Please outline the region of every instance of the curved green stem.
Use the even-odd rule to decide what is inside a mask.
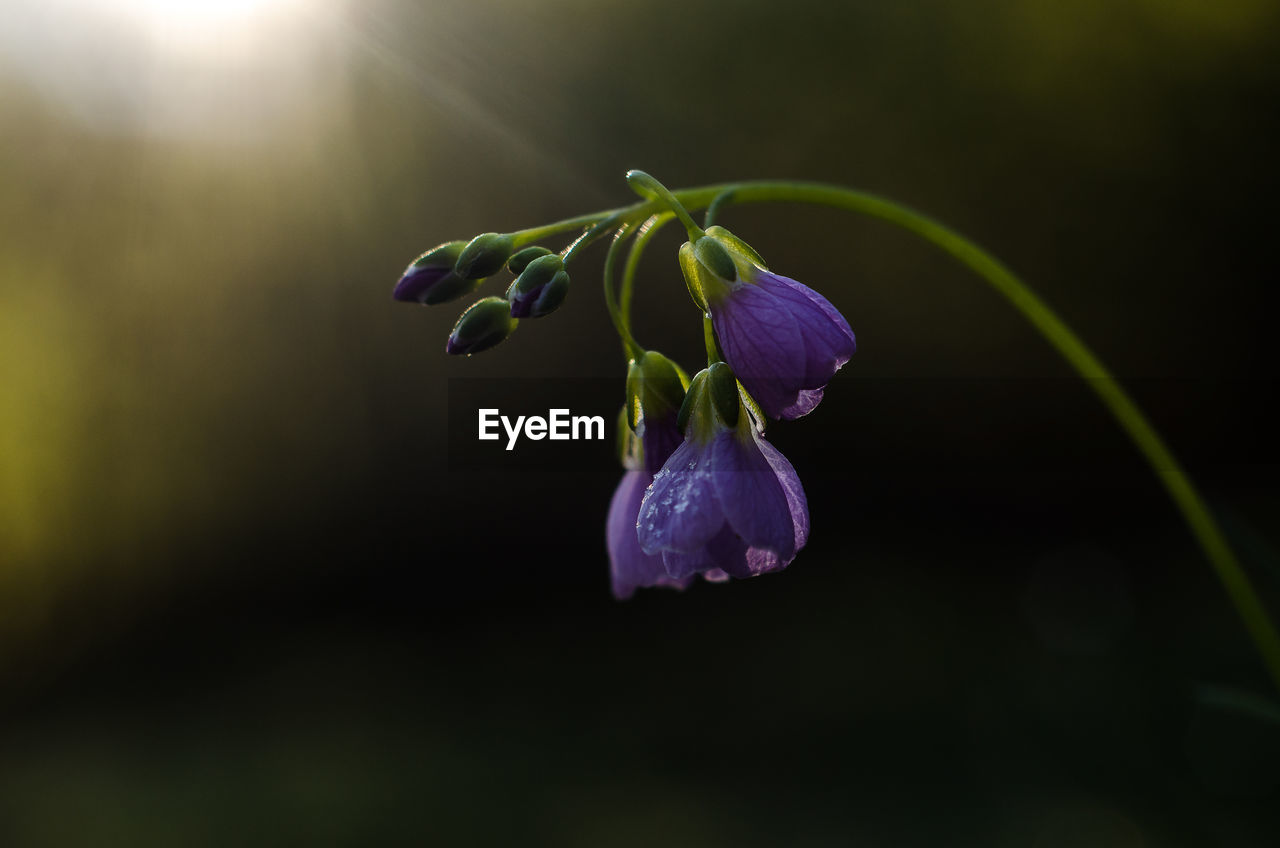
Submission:
[[[624,267],[619,298],[621,319],[630,334],[630,313],[635,277],[644,252],[652,238],[668,223],[674,218],[674,213],[664,212],[649,217],[640,227],[633,241]]]
[[[603,273],[603,287],[607,308],[624,348],[624,353],[629,361],[643,354],[643,350],[632,337],[629,325],[629,316],[624,314],[618,303],[613,284],[615,268],[621,248],[634,228],[634,224],[625,224],[616,231],[606,257]]]
[[[708,205],[704,215],[704,227],[709,228],[715,224],[721,210],[735,199],[735,192],[733,187],[717,194]]]
[[[676,196],[664,185],[646,172],[638,170],[631,170],[626,175],[627,182],[636,192],[649,199],[659,199],[677,216],[685,227],[691,241],[696,241],[705,234],[692,218],[688,211]]]
[[[870,194],[819,184],[761,182],[741,184],[733,190],[732,203],[779,201],[818,204],[863,214],[891,222],[926,239],[977,273],[1021,312],[1087,382],[1142,453],[1176,505],[1211,564],[1262,657],[1275,684],[1280,688],[1280,638],[1253,586],[1195,486],[1152,425],[1104,365],[1043,301],[1006,267],[969,240],[928,217],[906,207]],[[685,202],[698,205],[690,195]]]

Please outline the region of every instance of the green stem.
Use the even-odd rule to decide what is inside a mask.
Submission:
[[[649,242],[663,227],[673,219],[674,213],[664,212],[648,218],[640,227],[632,243],[623,272],[620,294],[620,315],[629,335],[631,331],[630,312],[635,278],[640,261]]]
[[[667,187],[646,172],[638,170],[631,170],[625,175],[629,185],[639,194],[647,198],[661,200],[680,220],[685,227],[691,241],[696,241],[705,235],[702,229],[698,226],[682,203]]]
[[[616,231],[612,243],[606,256],[603,274],[603,287],[607,308],[624,348],[624,353],[629,361],[643,354],[643,350],[632,337],[629,325],[629,316],[625,315],[619,305],[614,289],[613,281],[617,258],[623,245],[634,228],[634,224],[625,224]]]
[[[704,227],[709,228],[713,226],[718,218],[720,211],[735,199],[735,190],[731,188],[717,194],[708,205],[704,215]]]
[[[708,367],[723,360],[720,352],[711,318],[709,314],[704,314],[703,319],[703,325],[704,345],[706,353]]]
[[[838,187],[806,183],[762,182],[741,184],[733,190],[732,202],[796,202],[823,205],[867,215],[898,225],[926,239],[977,273],[1021,312],[1086,381],[1142,453],[1176,505],[1211,564],[1257,648],[1275,684],[1280,688],[1280,638],[1250,581],[1192,481],[1146,417],[1103,364],[1042,300],[1006,267],[969,240],[924,215],[877,196]],[[696,208],[710,188],[684,193],[685,202]]]

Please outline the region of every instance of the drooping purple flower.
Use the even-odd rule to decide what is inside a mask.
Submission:
[[[667,575],[676,580],[707,572],[745,578],[784,569],[808,540],[809,520],[804,490],[790,462],[764,439],[740,402],[731,370],[721,362],[709,370],[713,376],[698,382],[708,371],[701,372],[690,387],[691,412],[683,443],[669,457],[644,496],[636,519],[640,550],[651,555],[661,555]]]
[[[721,351],[743,385],[769,418],[792,419],[806,415],[821,401],[825,385],[856,351],[855,336],[847,321],[824,296],[793,279],[768,271],[752,249],[720,227],[711,227],[697,245],[682,251],[682,263],[705,301]]]
[[[856,351],[855,336],[846,320],[825,298],[797,281],[761,269],[750,282],[737,281],[721,299],[709,301],[713,327],[726,360],[734,369],[743,385],[769,417],[793,419],[807,414],[820,402],[825,385]]]
[[[694,574],[675,579],[669,575],[660,554],[646,553],[639,545],[636,526],[641,502],[655,475],[682,442],[677,417],[687,379],[674,363],[656,352],[647,351],[633,363],[628,376],[629,403],[620,423],[631,449],[624,452],[624,463],[627,469],[611,500],[606,526],[606,544],[609,555],[612,590],[617,599],[627,599],[640,587],[666,587],[682,590],[694,581]],[[702,575],[709,580],[725,580],[728,576],[717,570],[709,570]],[[628,419],[636,422],[634,432]]]

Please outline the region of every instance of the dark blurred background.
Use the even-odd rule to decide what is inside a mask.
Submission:
[[[1280,612],[1273,357],[1279,15],[1266,0],[693,3],[287,0],[170,4],[137,0],[10,0],[0,15],[0,845],[318,844],[1268,846],[1280,831],[1280,707],[1241,624],[1159,484],[1090,394],[1031,328],[977,279],[910,235],[839,212],[791,207],[731,208],[722,219],[784,272],[820,289],[850,318],[861,347],[813,416],[770,430],[806,482],[814,523],[811,544],[781,576],[614,601],[609,595],[602,523],[618,471],[613,459],[500,469],[447,461],[450,385],[508,377],[514,405],[559,406],[558,380],[597,387],[574,410],[614,419],[624,370],[599,294],[600,247],[581,257],[567,306],[481,357],[448,359],[442,344],[464,302],[425,310],[389,300],[395,277],[427,246],[629,203],[623,172],[642,167],[673,186],[781,176],[857,186],[919,207],[979,241],[1027,279],[1126,383],[1190,468],[1272,610]],[[637,335],[696,370],[702,345],[667,232],[654,242],[639,280]]]

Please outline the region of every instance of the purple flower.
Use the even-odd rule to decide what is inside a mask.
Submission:
[[[856,351],[855,336],[846,320],[823,296],[794,280],[760,269],[752,282],[734,282],[723,298],[708,300],[713,324],[724,357],[767,416],[792,420],[808,413],[821,401],[825,385]]]
[[[612,589],[617,599],[627,599],[638,588],[654,586],[683,589],[693,582],[693,574],[677,579],[668,574],[661,555],[646,552],[640,547],[636,526],[640,505],[655,475],[682,442],[677,414],[684,397],[687,378],[673,362],[656,352],[647,351],[632,363],[628,376],[628,405],[619,424],[627,441],[623,464],[628,468],[612,497],[606,525],[606,542],[610,560]],[[726,580],[728,576],[717,570],[704,572],[706,580]],[[634,433],[628,419],[635,422]]]
[[[689,286],[700,291],[710,315],[720,349],[742,385],[770,418],[793,419],[807,414],[821,401],[824,387],[856,351],[855,336],[847,321],[823,296],[797,281],[766,270],[758,255],[736,237],[719,227],[712,227],[696,245],[687,245],[681,256],[687,275],[694,277]]]
[[[762,438],[749,414],[741,406],[731,370],[721,362],[695,377],[689,389],[691,406],[685,440],[668,458],[643,497],[637,516],[637,533],[640,550],[649,555],[660,555],[667,575],[677,581],[701,573],[745,578],[786,568],[808,539],[809,521],[805,494],[794,469],[782,454]]]

